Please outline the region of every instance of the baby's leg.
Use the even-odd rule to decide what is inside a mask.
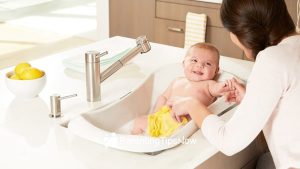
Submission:
[[[148,116],[146,114],[145,116],[141,116],[137,118],[134,120],[134,124],[133,128],[131,132],[131,134],[137,135],[139,134],[143,134],[145,131],[147,127],[148,120]]]

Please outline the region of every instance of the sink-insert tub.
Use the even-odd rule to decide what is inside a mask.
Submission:
[[[135,90],[131,91],[129,94],[106,106],[93,111],[81,114],[80,116],[73,119],[69,122],[68,127],[75,135],[105,146],[117,149],[134,152],[149,153],[157,152],[171,148],[181,143],[182,139],[187,138],[193,134],[198,129],[192,120],[177,131],[169,138],[156,138],[145,135],[130,135],[130,128],[131,124],[136,117],[143,115],[148,114],[158,97],[167,87],[175,77],[183,76],[183,71],[181,63],[177,64],[170,64],[156,71],[142,81]],[[208,107],[216,114],[224,113],[227,110],[234,106],[233,104],[225,103],[223,98],[220,98]],[[235,76],[227,72],[221,71],[217,80],[222,81],[233,77]]]

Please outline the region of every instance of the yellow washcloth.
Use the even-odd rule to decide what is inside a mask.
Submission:
[[[176,129],[182,125],[186,124],[188,122],[187,118],[183,117],[182,116],[182,121],[183,122],[179,123],[171,117],[170,110],[171,109],[167,106],[163,106],[159,111],[155,113],[148,116],[148,126],[147,130],[150,136],[154,137],[158,137],[162,136],[163,137],[167,137],[173,134]]]

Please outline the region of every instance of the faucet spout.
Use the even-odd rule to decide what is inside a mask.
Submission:
[[[122,67],[126,63],[138,54],[141,53],[145,53],[152,49],[151,48],[150,44],[146,37],[147,36],[141,36],[136,39],[136,42],[137,46],[130,50],[127,54],[100,73],[100,57],[107,54],[107,52],[105,52],[101,54],[99,52],[95,51],[89,51],[85,54],[86,76],[86,81],[87,101],[90,102],[96,102],[101,100],[101,86],[100,84]]]
[[[140,53],[142,54],[147,52],[151,50],[151,47],[149,42],[146,37],[147,36],[141,36],[137,38],[136,41],[137,46],[132,49],[124,56],[102,72],[100,76],[100,81],[102,82],[104,81],[118,70],[125,64],[133,58],[138,54]]]
[[[90,102],[94,102],[99,101],[101,100],[101,96],[100,79],[100,57],[105,55],[108,53],[107,51],[101,54],[100,52],[94,51],[89,51],[85,53],[85,58],[86,78],[86,87],[87,101]]]

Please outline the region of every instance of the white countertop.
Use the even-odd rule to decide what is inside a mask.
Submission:
[[[78,114],[89,110],[98,105],[86,103],[84,75],[67,70],[62,64],[62,59],[83,53],[89,50],[111,51],[120,48],[124,49],[135,46],[135,40],[121,37],[115,37],[84,46],[72,50],[49,56],[30,62],[32,65],[45,71],[47,75],[47,85],[37,98],[25,100],[15,98],[6,87],[4,81],[5,73],[13,69],[13,67],[8,68],[0,71],[0,161],[0,168],[7,169],[49,169],[68,169],[121,168],[171,168],[194,168],[215,154],[218,151],[204,139],[199,129],[191,138],[196,139],[196,144],[183,144],[154,156],[143,154],[133,153],[116,150],[102,146],[72,135],[68,130],[60,125],[61,122]],[[159,44],[151,43],[152,50],[145,54],[135,57],[132,62],[127,65],[106,81],[110,81],[124,77],[130,77],[134,73],[145,77],[164,64],[181,62],[185,52],[183,49]],[[233,72],[241,78],[247,78],[252,67],[252,62],[244,61],[221,56],[221,69]],[[77,97],[62,101],[62,111],[65,116],[61,119],[52,119],[47,116],[50,112],[49,105],[49,96],[58,92],[61,96],[77,93]],[[232,113],[225,114],[223,118],[228,119]],[[135,72],[132,71],[134,67]]]

